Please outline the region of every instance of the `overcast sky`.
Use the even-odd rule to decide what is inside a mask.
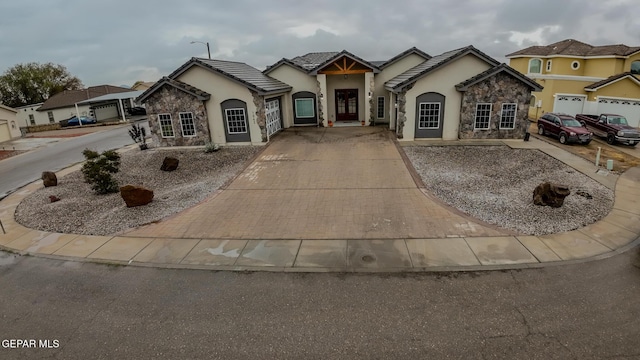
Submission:
[[[631,46],[640,46],[640,19],[637,0],[439,0],[435,1],[371,0],[362,1],[246,0],[1,0],[0,6],[0,73],[18,63],[33,62],[63,64],[87,86],[106,84],[131,86],[137,80],[154,81],[171,72],[193,56],[206,57],[206,46],[192,41],[210,42],[212,58],[245,62],[261,70],[283,57],[290,58],[310,52],[347,50],[367,60],[385,60],[406,49],[415,46],[432,55],[471,44],[503,62],[506,54],[531,45],[544,45],[570,37],[594,45],[622,43]]]

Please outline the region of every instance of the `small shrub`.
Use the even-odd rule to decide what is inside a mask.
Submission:
[[[89,149],[84,149],[83,154],[87,161],[86,161],[81,170],[84,176],[85,181],[92,185],[92,189],[98,194],[105,194],[118,192],[119,188],[116,180],[110,175],[119,172],[120,156],[115,150],[108,150],[100,154]]]
[[[132,128],[128,130],[128,132],[131,137],[134,141],[135,142],[140,144],[140,149],[143,150],[147,149],[146,140],[146,128],[142,126],[134,124],[132,124]]]
[[[206,143],[206,144],[204,149],[205,153],[209,153],[218,151],[220,148],[221,147],[217,144],[210,142]]]

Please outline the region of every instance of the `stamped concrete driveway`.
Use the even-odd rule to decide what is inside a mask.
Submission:
[[[418,187],[391,137],[391,133],[382,128],[354,127],[350,128],[295,128],[282,132],[272,142],[227,188],[198,205],[161,222],[136,229],[127,234],[133,236],[210,239],[394,239],[499,236],[506,233],[472,220],[440,203]]]

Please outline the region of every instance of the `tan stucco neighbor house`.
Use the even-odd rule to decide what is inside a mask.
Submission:
[[[21,137],[21,132],[18,125],[17,120],[17,110],[7,106],[0,104],[0,143],[16,138]]]
[[[202,145],[210,141],[219,144],[264,144],[281,129],[296,126],[311,126],[328,127],[346,124],[357,126],[384,126],[395,132],[398,138],[404,141],[426,138],[451,140],[463,138],[523,138],[528,125],[527,115],[531,91],[542,91],[542,86],[510,67],[495,60],[472,46],[441,53],[433,57],[414,47],[384,61],[367,61],[345,50],[338,52],[317,52],[279,61],[262,71],[240,62],[193,58],[146,90],[136,101],[145,104],[154,141],[161,146]]]
[[[506,55],[512,67],[544,86],[544,91],[534,92],[529,113],[530,118],[537,118],[546,112],[559,112],[574,115],[578,113],[614,113],[626,116],[632,126],[640,126],[640,46],[630,46],[619,44],[594,46],[574,39],[566,39],[549,45],[528,47]]]

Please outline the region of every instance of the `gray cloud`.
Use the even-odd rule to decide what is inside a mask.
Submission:
[[[428,2],[415,0],[394,2],[374,0],[353,7],[341,0],[314,2],[286,0],[269,2],[254,0],[215,2],[203,0],[171,1],[167,0],[147,1],[114,0],[101,2],[74,0],[23,0],[0,2],[0,13],[8,14],[0,24],[0,73],[15,64],[33,61],[61,63],[87,85],[110,84],[132,84],[137,80],[153,81],[169,73],[193,56],[206,56],[206,46],[191,41],[209,42],[213,57],[246,62],[261,69],[283,57],[292,57],[313,51],[335,51],[346,49],[368,60],[384,60],[412,46],[416,46],[433,55],[471,44],[499,60],[506,54],[526,46],[572,38],[596,44],[611,43],[624,43],[637,46],[640,35],[640,25],[633,1],[623,0],[610,5],[606,2],[541,0],[536,2],[517,0],[433,0]]]

